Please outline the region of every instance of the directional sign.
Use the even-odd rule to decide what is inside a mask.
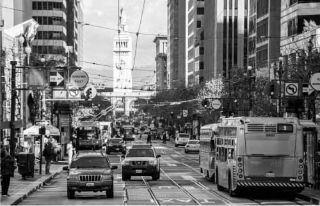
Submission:
[[[76,87],[78,88],[82,88],[86,86],[89,80],[89,76],[88,75],[85,71],[80,70],[76,70],[78,71],[73,72],[70,77],[71,84]]]
[[[213,100],[211,104],[212,108],[215,109],[219,109],[221,106],[221,102],[218,100]]]
[[[299,91],[298,87],[299,89],[298,83],[285,83],[285,96],[298,96]]]
[[[60,87],[64,86],[64,72],[60,71],[59,72],[57,71],[51,71],[50,74],[50,86],[62,86]]]

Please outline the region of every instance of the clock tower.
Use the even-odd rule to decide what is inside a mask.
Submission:
[[[128,92],[132,91],[132,40],[130,34],[128,33],[128,29],[126,23],[126,15],[123,7],[120,11],[120,15],[118,23],[118,34],[114,37],[113,50],[113,86],[114,92]]]

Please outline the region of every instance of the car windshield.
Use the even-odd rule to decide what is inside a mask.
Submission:
[[[109,168],[109,163],[107,161],[105,157],[82,157],[75,160],[71,163],[71,168]]]
[[[187,134],[179,134],[179,137],[182,138],[189,138],[189,135]]]
[[[154,157],[155,155],[154,156],[154,151],[151,149],[130,149],[128,152],[126,157]]]
[[[110,143],[119,143],[123,140],[121,139],[110,139],[110,141],[109,139]]]
[[[187,143],[189,144],[198,144],[200,142],[197,140],[192,140]]]

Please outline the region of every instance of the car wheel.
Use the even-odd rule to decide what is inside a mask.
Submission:
[[[178,144],[175,144],[175,147],[178,147]]]
[[[110,154],[110,151],[107,150],[106,153],[109,154]]]
[[[113,198],[114,197],[114,193],[113,184],[110,189],[106,191],[106,194],[107,198]]]
[[[156,174],[152,176],[152,180],[154,180],[154,181],[159,179],[160,177],[160,172],[157,172]]]
[[[75,195],[75,191],[73,190],[67,189],[67,195],[68,199],[74,199]]]
[[[187,149],[186,151],[185,149],[185,153],[188,153]]]
[[[126,174],[122,173],[122,180],[125,181],[129,180],[130,178],[130,176]]]

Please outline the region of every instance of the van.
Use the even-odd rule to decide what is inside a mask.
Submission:
[[[175,142],[175,147],[180,146],[180,145],[185,146],[189,140],[190,138],[190,134],[186,133],[179,133],[176,135]]]

